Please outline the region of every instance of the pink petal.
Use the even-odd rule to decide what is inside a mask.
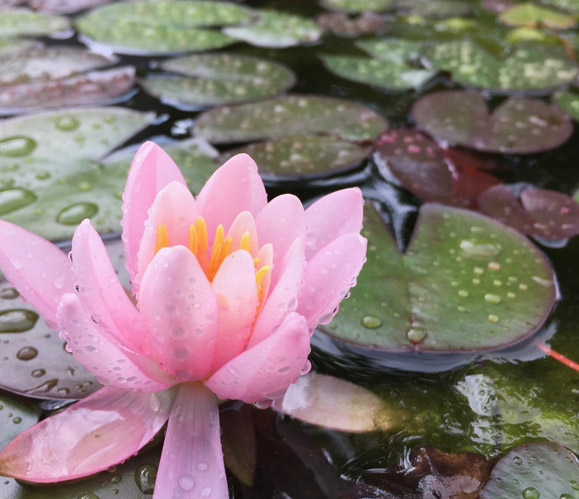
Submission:
[[[118,388],[146,392],[153,392],[163,390],[174,384],[169,376],[163,372],[149,359],[137,356],[121,346],[92,320],[90,315],[85,311],[76,295],[72,294],[65,294],[61,300],[58,312],[60,336],[67,341],[67,348],[79,362],[95,375],[100,383]]]
[[[274,332],[283,321],[288,314],[296,310],[298,303],[298,298],[302,285],[306,261],[305,263],[304,245],[301,239],[296,239],[286,254],[283,263],[281,264],[282,270],[279,280],[269,295],[256,321],[254,329],[249,344],[249,348],[260,342]]]
[[[252,159],[247,154],[238,154],[230,159],[211,176],[197,197],[198,207],[207,224],[210,244],[212,244],[216,227],[221,223],[227,232],[235,219],[240,212],[248,211],[255,216],[260,212],[267,203],[267,195],[262,181],[257,172],[257,167]]]
[[[306,363],[310,348],[310,337],[305,319],[296,313],[291,313],[274,333],[260,343],[236,357],[226,364],[204,383],[221,399],[236,399],[250,403],[278,398],[300,374]]]
[[[246,348],[255,318],[258,302],[257,289],[255,277],[255,270],[252,256],[246,250],[239,250],[226,257],[222,263],[212,283],[219,307],[219,333],[211,372],[215,372],[225,363],[241,353]]]
[[[123,229],[122,237],[124,242],[127,268],[132,279],[137,275],[137,257],[141,239],[144,231],[144,224],[151,206],[158,192],[172,181],[176,181],[182,184],[187,185],[183,175],[170,157],[158,146],[151,142],[147,142],[139,148],[132,162],[123,196],[123,216],[121,224]]]
[[[143,342],[143,324],[138,311],[121,284],[109,258],[107,251],[99,235],[92,226],[89,220],[85,219],[75,231],[72,244],[73,269],[78,285],[78,295],[83,306],[103,328],[110,332],[123,346],[136,352],[143,352],[147,349]]]
[[[209,374],[214,354],[219,325],[219,312],[217,299],[209,282],[193,253],[182,246],[161,249],[154,258],[143,276],[140,295],[140,309],[149,327],[151,334],[149,340],[164,368],[182,381],[201,379]]]
[[[339,236],[349,233],[360,233],[363,217],[363,197],[359,188],[350,188],[331,193],[323,197],[314,203],[305,211],[306,231],[306,257],[308,262],[314,254]]]
[[[172,409],[166,434],[154,492],[153,499],[177,498],[182,499],[204,498],[227,499],[229,495],[223,460],[220,435],[219,414],[216,397],[200,383],[188,383],[181,386]]]
[[[150,209],[148,218],[145,222],[145,227],[138,254],[138,272],[132,282],[134,294],[138,295],[138,288],[144,272],[155,254],[158,227],[161,223],[166,227],[169,239],[169,246],[179,245],[188,246],[189,242],[189,229],[199,215],[195,201],[188,187],[178,182],[171,182],[158,193]]]
[[[66,254],[57,247],[48,241],[15,225],[0,220],[0,267],[5,276],[19,292],[25,300],[29,302],[46,321],[52,325],[57,323],[56,313],[59,301],[63,294],[74,290],[74,278],[71,267],[71,263]]]
[[[303,205],[297,197],[289,194],[284,194],[273,199],[257,216],[256,222],[260,244],[271,243],[274,249],[273,260],[274,268],[272,278],[272,283],[274,286],[281,274],[282,264],[286,253],[297,237],[305,240],[305,221]]]
[[[152,439],[167,421],[174,396],[173,390],[156,393],[139,393],[105,387],[63,411],[42,421],[20,435],[5,447],[0,454],[0,474],[31,482],[48,483],[76,479],[97,473],[126,460],[137,452]]]
[[[355,283],[358,275],[365,261],[367,240],[358,234],[346,234],[334,240],[318,252],[314,256],[308,263],[305,272],[304,283],[299,300],[298,312],[307,318],[309,329],[315,328],[318,323],[325,324],[330,322],[341,301]]]
[[[252,255],[256,255],[259,249],[258,244],[258,238],[255,220],[251,212],[245,211],[238,214],[231,226],[226,237],[232,237],[232,244],[231,248],[234,250],[239,249],[242,238],[246,232],[248,233],[250,238],[250,250]]]

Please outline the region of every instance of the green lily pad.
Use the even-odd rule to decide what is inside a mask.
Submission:
[[[147,92],[161,99],[162,101],[180,108],[190,108],[219,105],[270,97],[283,92],[294,85],[295,79],[293,72],[283,65],[263,59],[237,54],[217,53],[195,55],[164,61],[161,65],[163,70],[185,76],[165,75],[157,75],[145,78],[141,82]]]
[[[522,445],[510,451],[496,464],[487,482],[481,492],[480,499],[493,499],[497,498],[516,499],[522,497],[526,499],[537,499],[541,497],[570,499],[579,498],[579,462],[573,454],[563,446],[553,442],[537,442]]]
[[[410,114],[419,129],[426,132],[440,141],[470,147],[481,151],[520,154],[529,154],[553,149],[564,143],[571,135],[573,131],[572,123],[566,114],[542,101],[516,97],[512,97],[505,101],[490,114],[486,102],[481,94],[473,92],[451,91],[442,91],[428,94],[415,102]]]
[[[423,49],[424,44],[422,42],[395,38],[370,38],[372,39],[361,40],[356,42],[356,46],[369,53],[373,58],[384,61],[405,62],[418,58]]]
[[[410,1],[404,0],[394,0],[394,5],[399,13],[403,13],[409,15],[421,16],[427,18],[443,18],[461,16],[466,16],[472,13],[474,9],[473,1],[467,0],[414,0]]]
[[[424,55],[432,69],[451,72],[453,80],[461,84],[498,92],[529,91],[547,90],[570,83],[579,72],[577,64],[570,60],[564,48],[560,46],[550,46],[542,44],[530,44],[514,48],[505,59],[498,59],[470,40],[459,40],[436,44],[425,50]]]
[[[20,9],[5,10],[0,17],[0,37],[7,37],[27,35],[27,36],[42,35],[49,35],[64,32],[70,28],[70,23],[68,19],[64,17],[36,12],[27,9],[19,8]]]
[[[547,28],[564,30],[574,27],[576,23],[574,17],[563,13],[528,2],[511,7],[500,14],[499,19],[503,23],[511,26],[524,27],[536,27],[543,26]]]
[[[579,121],[579,94],[568,92],[559,92],[553,95],[553,100],[554,104],[570,116],[574,121]]]
[[[283,48],[298,45],[312,43],[318,41],[322,34],[320,28],[311,20],[295,15],[279,11],[270,10],[254,11],[259,16],[254,24],[228,27],[222,29],[223,33],[232,37],[246,42],[255,46],[273,48]]]
[[[391,6],[393,0],[323,0],[320,2],[323,7],[328,9],[355,13],[367,11],[380,12],[388,10]]]
[[[79,31],[91,40],[110,47],[117,52],[138,55],[158,54],[216,49],[234,43],[234,39],[219,32],[202,28],[224,26],[248,21],[253,17],[249,10],[229,3],[213,1],[203,1],[165,0],[153,2],[118,2],[95,9],[78,19],[76,23]]]
[[[401,254],[376,211],[372,207],[366,208],[363,234],[369,239],[368,258],[349,299],[344,301],[335,319],[321,330],[344,340],[388,350],[453,351],[471,351],[500,348],[529,336],[541,326],[555,303],[555,286],[552,270],[542,254],[523,236],[491,219],[469,211],[426,203],[422,208],[410,243],[405,254]]]
[[[210,142],[219,144],[261,140],[310,135],[321,135],[332,136],[352,142],[372,142],[388,127],[387,121],[368,107],[346,100],[324,97],[301,95],[287,95],[258,102],[233,106],[226,106],[207,111],[197,119],[194,129],[195,135],[205,138]]]
[[[37,406],[29,402],[24,402],[6,394],[0,392],[0,420],[2,423],[0,426],[0,450],[18,435],[38,422],[41,411]]]

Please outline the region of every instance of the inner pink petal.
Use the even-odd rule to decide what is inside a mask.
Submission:
[[[232,237],[232,243],[231,248],[234,250],[238,249],[245,233],[249,234],[250,248],[251,255],[256,255],[259,249],[259,241],[255,221],[253,216],[249,211],[245,211],[238,214],[231,226],[226,237]]]

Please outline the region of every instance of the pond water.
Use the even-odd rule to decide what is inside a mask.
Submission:
[[[207,156],[222,155],[268,136],[287,141],[264,149],[253,144],[271,198],[285,192],[297,194],[306,205],[322,195],[344,187],[359,186],[365,196],[370,269],[333,321],[312,337],[312,371],[352,382],[378,395],[384,404],[381,415],[389,421],[373,432],[342,432],[299,421],[273,411],[235,404],[222,406],[223,438],[232,498],[374,498],[579,497],[579,466],[573,453],[567,456],[568,469],[557,464],[563,447],[579,454],[579,371],[568,359],[579,362],[579,240],[578,175],[579,142],[573,121],[551,103],[564,91],[572,102],[564,110],[578,118],[576,22],[579,2],[554,0],[525,4],[527,12],[506,15],[518,2],[432,0],[326,2],[332,11],[312,0],[233,2],[239,6],[291,13],[337,28],[347,15],[351,25],[359,13],[339,14],[341,4],[377,11],[363,14],[366,31],[345,36],[303,27],[306,39],[281,47],[270,46],[287,35],[279,27],[259,41],[238,42],[217,50],[283,63],[295,75],[272,92],[331,97],[367,106],[332,114],[344,103],[324,101],[307,117],[297,115],[297,132],[283,134],[284,124],[272,126],[279,101],[251,121],[252,109],[228,127],[204,113],[202,126],[196,120],[206,109],[226,104],[227,99],[210,106],[188,102],[174,103],[183,87],[159,84],[163,73],[180,71],[162,65],[179,50],[164,50],[163,39],[177,36],[161,17],[146,28],[118,18],[109,32],[86,12],[67,14],[86,35],[57,25],[58,37],[20,31],[48,47],[88,47],[119,58],[103,65],[114,68],[134,67],[139,80],[125,88],[121,75],[115,81],[123,89],[89,101],[152,114],[131,118],[71,110],[47,118],[14,124],[11,109],[0,123],[0,216],[67,245],[76,224],[88,215],[108,238],[118,266],[120,197],[131,153],[104,158],[111,152],[154,138],[167,145],[195,192],[220,162]],[[15,304],[15,293],[4,281],[0,293],[0,331],[6,352],[0,371],[0,408],[11,412],[0,439],[1,447],[38,419],[97,388],[89,373],[64,374],[55,363],[63,355],[62,343],[26,305]],[[28,112],[41,112],[52,102],[65,104],[79,97],[70,88],[55,92],[45,81],[69,78],[103,66],[80,61],[60,63],[57,55],[40,54],[24,69],[17,63],[30,55],[31,49],[0,52],[0,109],[20,96]],[[148,449],[110,472],[70,485],[37,489],[8,479],[0,487],[0,498],[65,498],[151,497],[161,436]],[[468,280],[461,265],[450,262],[455,234],[440,221],[416,223],[424,201],[436,201],[502,217],[521,212],[525,222],[510,220],[516,229],[528,228],[530,246],[522,236],[452,209],[439,211],[445,220],[456,218],[457,254],[467,254]],[[570,199],[543,197],[533,220],[513,193],[507,202],[497,195],[482,203],[483,190],[507,183],[516,195],[530,187],[566,194]],[[471,100],[442,102],[438,92],[467,90],[496,111],[511,95],[543,104],[519,103],[516,112],[490,123]],[[273,83],[275,67],[265,76],[236,80],[237,98]],[[19,2],[0,2],[0,36],[17,36],[18,22],[5,21]],[[357,43],[377,39],[396,42],[378,56]],[[194,133],[209,139],[200,146],[174,147],[173,141],[185,141]],[[365,120],[377,120],[378,133],[356,128]],[[60,134],[75,133],[72,141],[44,131],[55,123]],[[135,47],[148,37],[154,42],[140,55]],[[331,137],[325,145],[306,143],[309,137]],[[411,129],[406,142],[391,132],[398,129]],[[387,241],[386,226],[404,257]],[[550,348],[565,357],[562,362],[544,352]],[[377,230],[370,219],[378,215],[385,225]],[[507,58],[525,60],[505,68]],[[523,470],[506,466],[521,459]],[[246,131],[265,127],[254,138]],[[116,118],[119,129],[105,130]],[[519,447],[549,441],[541,447]],[[347,63],[346,56],[365,59]],[[427,110],[420,117],[419,100]]]

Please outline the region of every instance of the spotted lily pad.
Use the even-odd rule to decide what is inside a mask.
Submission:
[[[256,23],[240,26],[235,26],[223,28],[223,33],[237,39],[242,40],[254,46],[274,48],[281,48],[310,43],[318,41],[322,34],[320,28],[311,20],[295,15],[279,11],[269,10],[256,11],[258,17]]]
[[[434,44],[424,52],[429,67],[450,72],[456,82],[466,85],[504,93],[518,91],[542,91],[570,83],[579,74],[579,68],[575,62],[571,61],[563,47],[540,44],[526,44],[512,49],[506,58],[498,59],[475,43],[469,40],[457,40],[444,43]]]
[[[165,61],[161,65],[162,69],[178,75],[157,75],[143,79],[141,82],[147,91],[165,102],[181,108],[193,108],[238,102],[268,97],[281,93],[291,87],[295,81],[294,73],[283,65],[266,60],[239,54],[219,53],[193,55]]]
[[[579,462],[573,454],[563,446],[553,442],[537,442],[519,446],[507,453],[495,466],[488,481],[481,492],[480,499],[492,499],[500,497],[506,499],[522,497],[526,499],[545,497],[572,499],[579,497]]]
[[[91,40],[113,48],[116,52],[140,55],[158,54],[216,49],[234,43],[233,39],[217,31],[202,28],[235,24],[248,21],[253,17],[249,10],[230,3],[211,1],[164,0],[153,2],[118,2],[95,9],[77,20],[77,27],[80,32]]]
[[[0,420],[2,423],[0,426],[0,450],[18,435],[39,421],[40,414],[40,409],[32,403],[17,399],[4,393],[0,393]]]
[[[336,10],[356,13],[366,11],[381,12],[387,10],[391,7],[392,0],[322,0],[321,5],[326,8],[332,10]]]
[[[26,9],[18,9],[2,11],[0,18],[0,37],[5,37],[25,35],[50,35],[64,32],[70,28],[70,24],[68,19],[64,17],[36,12]]]
[[[552,29],[568,29],[573,27],[576,23],[574,17],[563,13],[529,2],[515,5],[501,13],[499,20],[504,23],[511,26],[537,27],[542,26]]]
[[[363,234],[369,239],[368,259],[349,298],[342,303],[338,315],[323,330],[341,339],[367,346],[390,350],[451,351],[470,351],[499,348],[521,340],[536,331],[546,319],[555,301],[555,287],[552,270],[542,254],[523,236],[498,222],[473,212],[434,204],[427,204],[422,207],[413,236],[405,254],[401,254],[376,211],[371,207],[366,208]]]
[[[569,138],[573,130],[572,122],[564,112],[541,101],[517,97],[512,97],[505,101],[490,114],[486,102],[481,94],[473,92],[451,91],[442,91],[429,94],[421,98],[414,103],[411,114],[418,127],[440,141],[461,145],[482,151],[518,154],[530,154],[556,148]]]

